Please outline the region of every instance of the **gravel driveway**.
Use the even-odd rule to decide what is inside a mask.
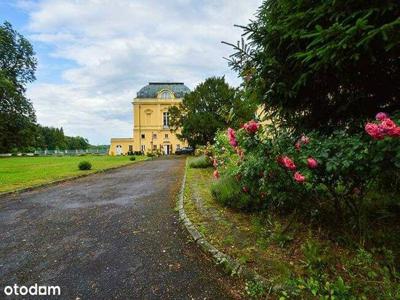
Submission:
[[[231,282],[215,268],[193,243],[188,243],[187,235],[179,224],[177,214],[174,210],[176,195],[180,187],[184,166],[184,159],[173,158],[142,162],[102,174],[98,174],[58,185],[17,195],[0,198],[0,298],[4,297],[3,287],[10,285],[58,285],[61,289],[62,298],[71,299],[128,299],[219,299],[232,298]]]

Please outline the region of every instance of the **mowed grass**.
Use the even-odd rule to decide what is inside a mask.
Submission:
[[[94,172],[120,166],[131,164],[145,159],[145,156],[136,156],[136,161],[130,161],[128,156],[102,156],[88,155],[86,156],[42,157],[20,157],[0,158],[0,193],[7,192],[38,185],[54,181],[78,176],[82,174],[94,173]],[[92,170],[82,171],[77,168],[80,161],[89,161],[92,165]]]

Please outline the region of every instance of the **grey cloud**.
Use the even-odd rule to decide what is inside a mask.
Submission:
[[[53,0],[21,3],[21,8],[28,9],[30,38],[39,43],[51,46],[55,51],[45,54],[53,57],[71,60],[75,66],[62,70],[63,83],[53,84],[37,81],[28,92],[36,108],[39,122],[49,125],[63,126],[67,133],[73,135],[78,134],[89,138],[92,143],[108,143],[110,137],[131,135],[131,102],[137,91],[141,86],[152,80],[176,80],[183,81],[191,88],[209,76],[225,76],[232,85],[240,84],[236,74],[231,71],[222,57],[230,54],[232,50],[221,44],[221,40],[234,42],[240,38],[241,31],[233,27],[234,24],[247,24],[262,0],[221,0],[131,1],[126,0],[112,1],[92,0],[82,1]]]

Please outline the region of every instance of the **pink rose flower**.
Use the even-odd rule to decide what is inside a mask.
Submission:
[[[249,188],[246,186],[245,185],[242,189],[244,193],[248,193],[249,192]]]
[[[317,160],[311,157],[310,156],[307,160],[308,167],[311,169],[317,168],[318,166],[318,162],[316,161]]]
[[[213,173],[213,175],[217,180],[220,176],[220,175],[218,171],[219,170],[215,170]]]
[[[367,123],[365,126],[365,130],[369,135],[375,139],[382,139],[384,136],[382,129],[377,124],[371,123]]]
[[[228,138],[233,137],[231,136],[235,136],[235,130],[229,127],[227,130],[227,134]]]
[[[308,137],[303,134],[300,139],[300,142],[303,144],[308,144],[310,140]]]
[[[388,135],[392,137],[400,137],[400,127],[396,127],[392,129],[387,132]]]
[[[257,122],[253,120],[251,120],[243,125],[243,127],[247,133],[253,134],[257,132],[259,128],[260,124]]]
[[[380,112],[376,114],[376,120],[381,121],[382,121],[387,118],[388,118],[388,115],[387,114],[383,112]]]
[[[216,167],[217,169],[218,163],[217,159],[214,158],[213,161],[213,165],[215,169]]]
[[[395,123],[389,118],[385,118],[387,119],[382,120],[380,124],[378,125],[381,130],[385,133],[386,133],[392,130],[397,127]]]
[[[295,144],[295,146],[296,150],[300,151],[301,150],[301,146],[309,143],[310,139],[306,136],[303,134],[300,138]]]
[[[279,159],[280,164],[284,166],[286,168],[290,170],[295,170],[296,168],[296,166],[292,160],[287,156],[284,156],[280,158]]]
[[[305,180],[305,176],[303,176],[300,172],[296,171],[298,172],[295,172],[294,177],[295,181],[299,183],[303,183]]]
[[[236,139],[235,132],[232,128],[228,128],[228,133],[227,133],[230,145],[233,147],[235,147],[239,144],[238,143]]]

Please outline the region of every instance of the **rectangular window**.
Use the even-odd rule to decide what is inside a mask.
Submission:
[[[153,139],[157,139],[157,134],[153,134],[152,137],[153,135]]]
[[[133,146],[131,145],[129,145],[129,152],[132,152],[133,150]]]
[[[165,134],[165,139],[168,139],[168,134]]]
[[[141,145],[141,152],[144,153],[145,151],[145,145]]]
[[[178,149],[180,149],[180,144],[177,144],[176,147]]]
[[[153,145],[153,150],[157,150],[157,145]]]
[[[145,139],[145,134],[142,134],[141,137],[143,139]]]
[[[163,112],[163,126],[164,128],[168,128],[169,126],[169,113],[167,112]]]

